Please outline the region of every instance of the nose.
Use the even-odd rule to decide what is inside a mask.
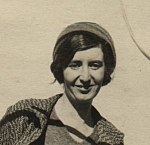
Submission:
[[[80,76],[80,80],[82,83],[85,82],[89,82],[90,80],[90,74],[89,69],[86,65],[84,68],[83,66]]]

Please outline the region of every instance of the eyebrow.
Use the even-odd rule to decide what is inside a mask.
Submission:
[[[90,61],[89,64],[94,64],[95,63],[96,64],[103,65],[103,61],[97,60],[92,60],[94,61]]]
[[[93,60],[89,61],[89,63],[103,63],[103,61],[99,60]],[[69,63],[80,63],[82,61],[78,60],[73,60]]]
[[[92,62],[99,63],[103,63],[103,61],[99,60],[91,60],[93,61],[89,61]]]
[[[78,63],[82,61],[78,60],[73,60],[69,63],[73,63],[72,62],[74,63]]]

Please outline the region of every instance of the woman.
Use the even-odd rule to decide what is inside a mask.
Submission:
[[[66,144],[75,145],[123,145],[123,134],[114,126],[99,114],[99,113],[92,105],[92,101],[97,95],[101,87],[108,84],[111,80],[110,76],[114,71],[116,64],[116,58],[115,51],[112,39],[107,31],[98,25],[90,22],[80,22],[68,26],[59,36],[56,43],[53,54],[53,61],[51,65],[51,70],[56,80],[61,84],[63,84],[64,90],[64,94],[59,94],[48,99],[31,99],[19,101],[18,103],[8,108],[7,112],[0,122],[0,144],[5,145],[68,145]]]

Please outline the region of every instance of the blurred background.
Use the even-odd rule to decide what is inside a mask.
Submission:
[[[150,74],[150,62],[138,49],[131,38],[122,15],[122,7],[119,0],[86,0],[82,1],[78,0],[38,0],[34,1],[28,0],[0,0],[0,119],[5,113],[7,108],[11,105],[22,99],[29,98],[48,98],[55,94],[63,92],[62,88],[58,83],[50,84],[55,80],[49,69],[50,64],[52,60],[52,51],[58,35],[66,26],[75,22],[85,21],[89,21],[97,23],[104,27],[111,35],[114,41],[117,55],[117,66],[112,83],[102,88],[98,96],[94,101],[94,104],[104,117],[105,117],[124,133],[125,133],[125,145],[148,145],[150,141],[149,137],[150,123]],[[137,42],[147,54],[150,54],[150,0],[124,0],[124,8],[134,35]]]

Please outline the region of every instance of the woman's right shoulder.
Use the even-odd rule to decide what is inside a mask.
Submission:
[[[37,130],[42,131],[42,130],[46,124],[46,122],[48,118],[48,114],[50,110],[57,101],[60,95],[56,95],[47,99],[32,99],[34,98],[29,99],[21,100],[16,103],[8,108],[4,116],[0,121],[0,144],[5,142],[6,143],[10,142],[11,141],[11,145],[12,144],[17,140],[24,134],[29,132],[33,132]],[[11,140],[13,137],[13,141],[12,142]]]
[[[43,110],[48,111],[51,106],[57,101],[61,94],[57,94],[59,95],[55,95],[46,99],[39,99],[33,98],[20,100],[14,104],[8,107],[6,112],[4,116],[5,117],[7,115],[14,113],[18,111],[25,110],[30,110],[32,108],[42,109]]]

